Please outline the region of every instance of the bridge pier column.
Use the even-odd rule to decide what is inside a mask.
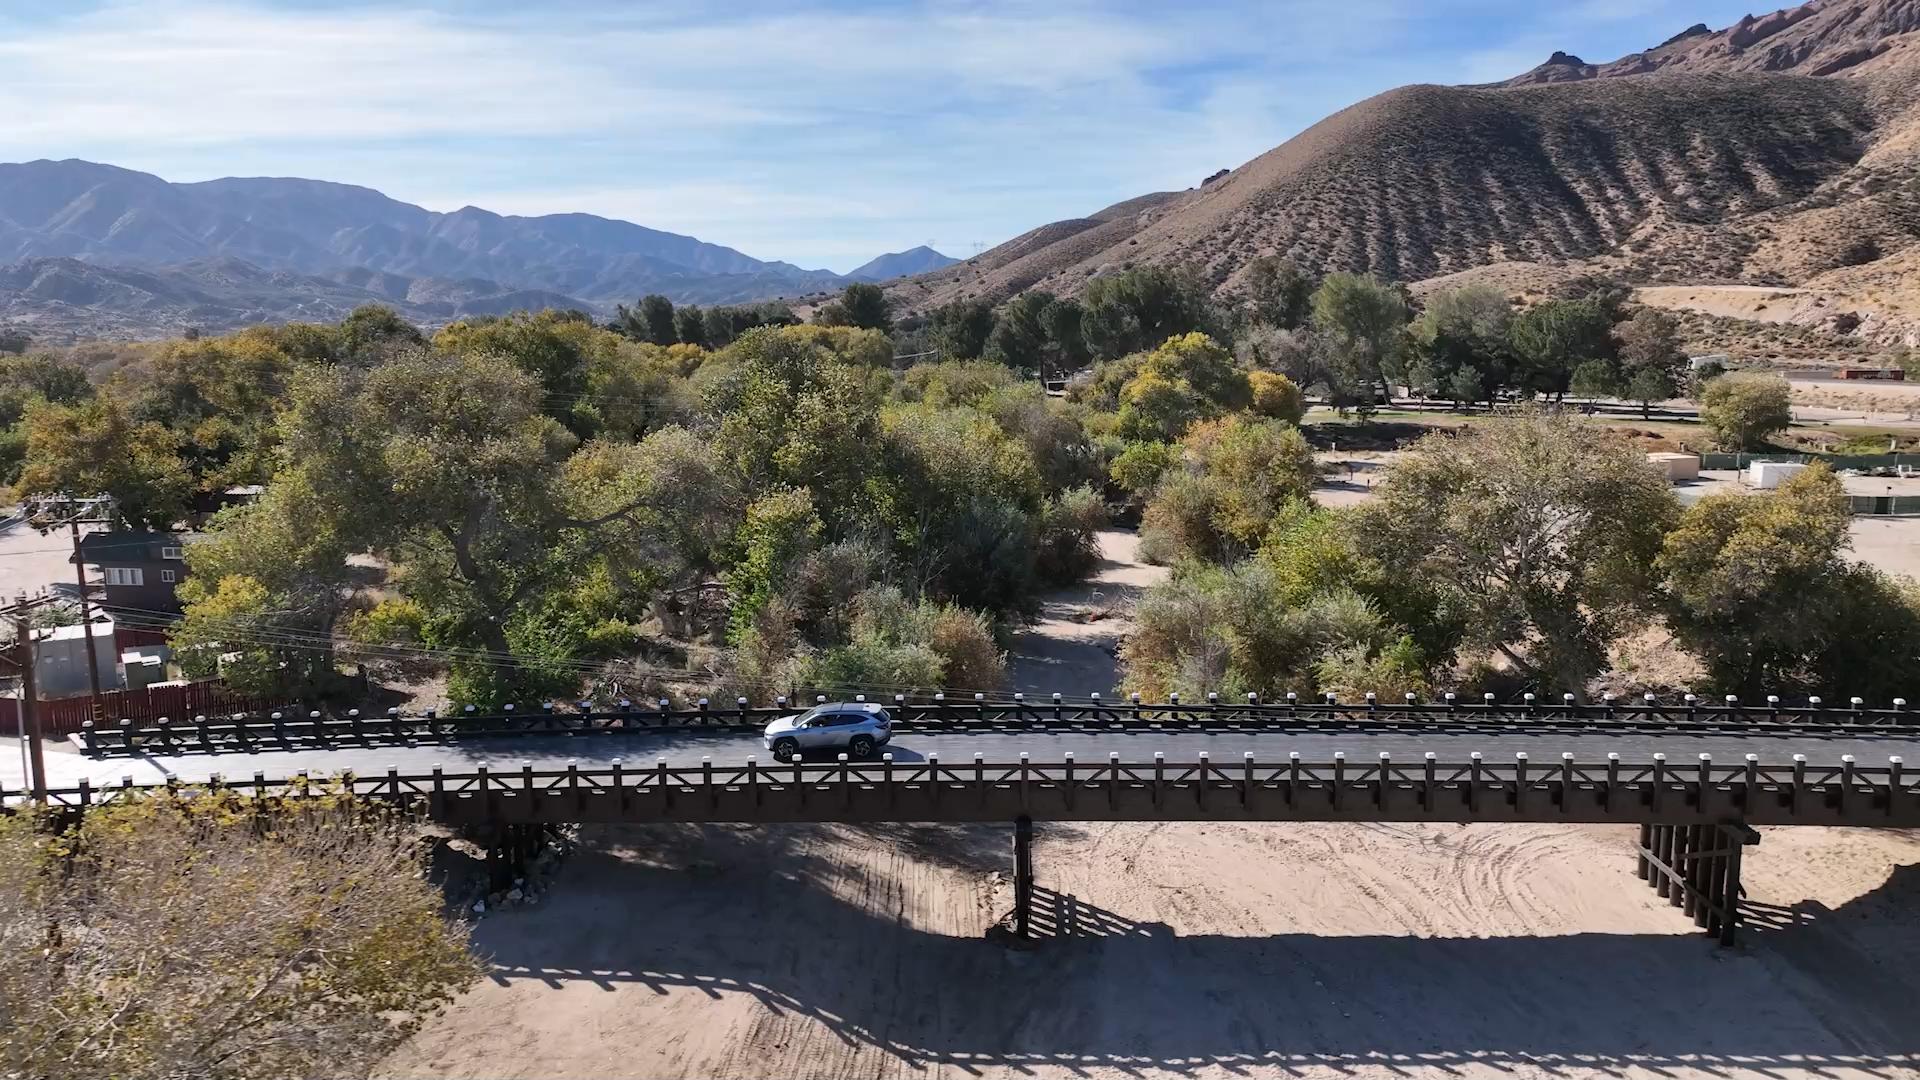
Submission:
[[[1759,843],[1759,835],[1749,827],[1738,823],[1701,825],[1643,825],[1636,855],[1638,873],[1662,897],[1727,947],[1737,942],[1743,848]]]
[[[1014,932],[1019,939],[1027,939],[1030,935],[1034,882],[1032,854],[1033,821],[1029,816],[1022,815],[1015,820],[1014,845]]]

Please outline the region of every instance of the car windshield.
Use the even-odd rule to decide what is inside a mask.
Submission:
[[[801,714],[795,718],[795,725],[797,726],[806,724],[820,716],[828,711],[827,706],[818,706]]]

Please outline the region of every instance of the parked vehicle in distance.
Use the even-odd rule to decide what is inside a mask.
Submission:
[[[853,758],[868,757],[891,739],[891,717],[880,705],[862,702],[823,703],[805,712],[776,719],[765,726],[762,740],[778,761],[789,761],[797,751],[805,758],[820,753],[845,751]]]

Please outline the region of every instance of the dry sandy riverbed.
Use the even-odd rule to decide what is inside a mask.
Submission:
[[[1011,953],[982,936],[1006,904],[1007,828],[661,827],[594,830],[541,907],[490,916],[476,930],[495,972],[386,1065],[386,1075],[407,1077],[1386,1076],[1909,1077],[1920,1075],[1920,839],[1848,830],[1771,830],[1750,861],[1750,896],[1770,923],[1736,951],[1720,951],[1631,876],[1630,830],[1576,826],[1042,825],[1035,858],[1051,938],[1033,953]]]
[[[1720,951],[1632,875],[1631,829],[1572,826],[1119,824],[1040,826],[1035,858],[1046,941],[1032,953],[1008,952],[984,933],[1009,907],[1010,828],[921,826],[647,827],[590,829],[541,905],[487,916],[474,935],[494,972],[385,1064],[390,1077],[1313,1077],[1616,1077],[1920,1078],[1920,837],[1860,830],[1772,830],[1749,860],[1749,895],[1763,923],[1738,950]],[[1110,638],[1125,629],[1123,613],[1087,625],[1075,613],[1151,583],[1124,533],[1104,536],[1101,581],[1079,595],[1059,594],[1016,658],[1016,675],[1029,691],[1111,677]]]

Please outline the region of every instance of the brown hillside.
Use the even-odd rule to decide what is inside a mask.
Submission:
[[[1192,265],[1226,285],[1255,256],[1279,252],[1317,270],[1356,269],[1412,281],[1494,262],[1580,259],[1597,256],[1665,224],[1712,226],[1797,202],[1854,167],[1873,144],[1877,123],[1870,94],[1855,82],[1748,75],[1665,77],[1505,89],[1417,86],[1395,90],[1344,110],[1201,190],[1164,198],[1138,214],[1075,230],[1062,242],[1039,246],[1058,226],[1049,226],[953,268],[917,280],[900,298],[916,306],[977,294],[1000,297],[1037,285],[1074,293],[1095,273],[1137,262]],[[1736,271],[1741,250],[1719,261]]]
[[[1130,201],[1090,218],[1044,226],[955,267],[895,284],[894,297],[910,310],[974,296],[996,299],[1036,286],[1071,295],[1098,274],[1138,263],[1191,266],[1230,289],[1251,258],[1284,253],[1312,271],[1363,270],[1403,280],[1497,281],[1523,292],[1582,271],[1608,270],[1642,282],[1742,282],[1778,286],[1891,257],[1920,241],[1920,0],[1818,0],[1716,32],[1698,26],[1645,53],[1597,67],[1563,55],[1509,84],[1486,87],[1413,86],[1392,91],[1337,113],[1266,154],[1197,189]]]
[[[1558,51],[1546,63],[1503,84],[1514,86],[1643,75],[1658,72],[1720,73],[1729,72],[1793,73],[1812,76],[1857,75],[1883,70],[1920,48],[1920,0],[1818,0],[1761,16],[1747,16],[1733,26],[1717,32],[1700,23],[1655,48],[1596,66]]]

